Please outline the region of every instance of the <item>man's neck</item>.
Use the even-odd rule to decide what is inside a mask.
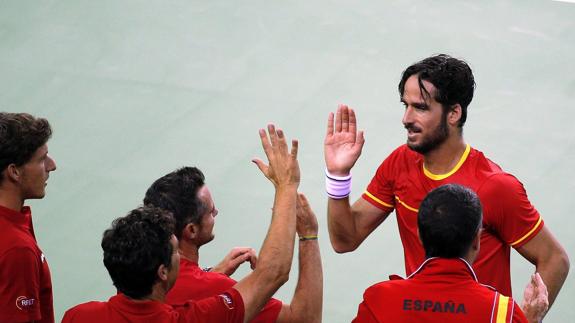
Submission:
[[[179,243],[179,250],[180,256],[190,261],[195,263],[199,263],[199,247],[189,241],[186,241],[182,239]]]
[[[452,135],[443,143],[435,149],[423,155],[425,168],[430,172],[434,174],[444,174],[449,172],[457,165],[466,149],[466,145],[462,136],[460,135]]]
[[[21,198],[19,194],[15,194],[13,191],[2,188],[0,188],[0,205],[2,206],[13,210],[19,212],[21,211],[24,203],[24,199]]]
[[[146,296],[141,299],[134,299],[129,297],[132,301],[136,302],[149,301],[158,301],[164,303],[167,292],[163,287],[161,283],[157,283],[153,286],[152,291],[152,293]]]

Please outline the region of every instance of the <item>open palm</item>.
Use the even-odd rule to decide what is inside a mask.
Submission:
[[[324,143],[324,153],[327,170],[332,174],[338,176],[343,176],[348,175],[351,169],[359,158],[365,140],[364,139],[363,131],[357,131],[357,123],[354,110],[345,105],[340,105],[335,116],[335,123],[334,120],[334,113],[329,113],[327,131]]]

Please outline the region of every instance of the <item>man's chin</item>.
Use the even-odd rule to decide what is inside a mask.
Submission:
[[[434,147],[428,144],[420,144],[418,145],[413,143],[407,142],[407,146],[413,151],[418,153],[424,155],[434,149]]]

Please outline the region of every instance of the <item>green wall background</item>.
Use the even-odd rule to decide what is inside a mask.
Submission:
[[[401,71],[412,62],[435,53],[447,53],[467,59],[474,70],[478,86],[465,129],[466,140],[520,179],[546,222],[574,259],[573,219],[575,178],[572,165],[575,155],[573,95],[575,91],[575,5],[563,2],[526,0],[522,1],[274,1],[0,0],[0,110],[24,111],[49,118],[56,133],[48,146],[59,167],[50,177],[47,198],[32,203],[38,240],[50,262],[53,278],[56,316],[59,320],[66,309],[85,300],[106,300],[114,291],[101,260],[100,237],[112,220],[140,204],[145,191],[153,180],[182,165],[195,165],[203,169],[220,213],[216,222],[216,240],[202,249],[201,264],[214,264],[234,246],[260,247],[268,224],[273,197],[272,188],[249,160],[262,154],[256,130],[273,121],[300,141],[301,191],[307,194],[319,218],[325,281],[324,322],[348,322],[354,317],[364,289],[392,273],[404,273],[401,246],[393,216],[372,234],[356,252],[339,256],[332,251],[327,235],[322,146],[327,114],[343,102],[356,108],[361,128],[367,132],[364,152],[354,171],[352,198],[357,199],[384,157],[406,139],[401,123],[402,110],[396,88]],[[575,322],[573,273],[548,316],[548,322]],[[518,300],[533,267],[513,251],[512,272],[515,295]],[[296,262],[291,279],[276,296],[289,303],[297,277]],[[234,277],[243,278],[248,269],[243,268]]]

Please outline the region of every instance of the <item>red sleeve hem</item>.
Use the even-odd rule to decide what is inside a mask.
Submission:
[[[516,249],[524,245],[537,235],[540,232],[544,225],[544,222],[540,216],[539,219],[535,225],[518,239],[511,243],[510,244],[512,247]]]
[[[387,203],[383,202],[384,201],[373,199],[375,198],[371,196],[370,197],[369,192],[365,191],[362,195],[362,198],[371,204],[380,209],[387,212],[390,212],[394,210],[394,206],[387,205]]]

